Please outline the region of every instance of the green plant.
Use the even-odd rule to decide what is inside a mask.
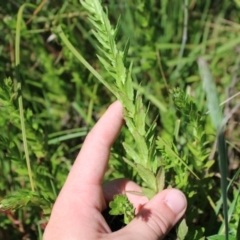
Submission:
[[[217,150],[215,144],[217,133],[210,120],[201,79],[196,63],[201,55],[208,63],[208,67],[216,85],[216,91],[227,123],[224,132],[228,153],[228,190],[227,199],[228,209],[229,239],[233,238],[238,239],[240,234],[238,209],[239,205],[239,115],[238,108],[240,59],[238,50],[239,40],[239,9],[236,1],[221,1],[220,5],[210,0],[202,1],[177,1],[173,0],[153,1],[144,0],[130,1],[102,1],[100,6],[106,6],[108,10],[104,10],[113,25],[118,26],[111,31],[117,30],[114,42],[119,54],[118,61],[125,59],[119,66],[124,66],[123,72],[132,79],[133,97],[128,101],[130,95],[123,86],[122,77],[109,60],[117,56],[102,46],[109,44],[108,38],[100,43],[91,30],[98,31],[86,16],[95,16],[93,12],[89,13],[77,0],[67,1],[32,1],[30,9],[24,0],[5,2],[4,7],[0,8],[0,62],[0,108],[1,112],[0,125],[0,199],[4,204],[12,203],[8,211],[1,210],[0,219],[0,239],[20,239],[27,235],[31,238],[40,240],[47,218],[43,218],[43,212],[49,212],[53,202],[62,186],[86,134],[109,104],[116,98],[132,103],[136,115],[135,103],[142,104],[141,114],[145,113],[145,133],[155,124],[153,140],[157,169],[153,176],[159,179],[158,188],[175,187],[180,188],[188,198],[188,208],[186,214],[186,222],[188,229],[179,226],[166,237],[174,239],[187,232],[185,239],[204,239],[208,236],[224,237],[226,219],[222,213],[223,198],[221,192]],[[120,177],[129,177],[144,187],[145,194],[148,184],[152,188],[153,184],[141,178],[131,165],[139,164],[147,170],[149,166],[141,158],[139,162],[132,161],[133,156],[137,161],[141,153],[132,133],[125,127],[121,135],[113,147],[105,181]],[[21,86],[22,109],[32,176],[35,192],[32,193],[22,139],[22,129],[18,103],[20,92],[16,93],[12,84],[17,79]],[[57,28],[59,24],[74,47],[59,41]],[[20,62],[16,76],[15,51],[17,47]],[[90,72],[75,58],[74,53],[81,61],[88,60]],[[35,205],[35,195],[41,203],[42,209]],[[133,129],[138,129],[133,116],[128,122],[133,122]],[[150,144],[144,136],[144,140],[149,151]],[[19,9],[22,15],[21,19],[16,18]],[[28,203],[23,208],[13,209],[22,204]],[[122,145],[124,141],[126,150],[130,144],[129,154]],[[130,207],[124,195],[123,203]],[[125,212],[130,214],[134,217],[133,210]],[[123,155],[129,164],[124,164]],[[121,208],[112,207],[121,213]],[[14,38],[20,33],[20,39]],[[150,188],[150,195],[155,193]],[[131,114],[125,110],[125,115]]]
[[[124,215],[124,223],[127,224],[133,219],[135,214],[134,211],[133,205],[129,202],[126,195],[122,195],[118,194],[120,195],[115,195],[113,201],[112,200],[109,204],[109,206],[111,209],[109,213],[112,215]]]
[[[74,48],[64,35],[60,26],[56,30],[63,41],[72,52],[92,73],[96,77],[111,91],[122,104],[124,109],[124,118],[129,131],[136,144],[134,148],[126,142],[122,143],[126,152],[125,162],[135,169],[142,181],[142,188],[143,194],[150,198],[163,189],[164,170],[161,166],[157,152],[155,134],[156,123],[154,121],[150,127],[146,127],[146,118],[147,110],[144,109],[142,98],[138,92],[134,93],[131,75],[132,65],[131,62],[128,68],[126,59],[129,46],[129,40],[125,45],[124,51],[118,50],[116,40],[117,34],[119,30],[119,24],[114,30],[111,26],[107,15],[103,10],[99,0],[93,1],[81,1],[81,2],[88,12],[89,19],[94,27],[93,33],[100,45],[99,49],[102,56],[98,55],[98,58],[105,68],[115,81],[106,82],[84,59]],[[120,196],[115,198],[110,205],[111,209],[110,214],[120,213],[125,215],[125,222],[129,222],[128,218],[134,218],[134,211],[129,209],[129,205],[126,198]],[[196,176],[187,165],[179,158],[182,162],[184,166],[192,172]],[[127,208],[119,209],[122,206],[127,206]],[[132,213],[132,217],[128,215]],[[171,150],[167,149],[169,153]]]
[[[116,97],[122,104],[124,108],[124,116],[128,129],[136,143],[135,148],[133,148],[126,142],[123,143],[126,154],[124,161],[135,169],[139,177],[141,178],[143,194],[150,198],[163,189],[163,184],[164,174],[163,168],[168,169],[177,165],[180,167],[173,169],[176,172],[175,183],[179,187],[186,187],[189,179],[182,176],[189,176],[185,171],[189,171],[199,180],[200,180],[187,163],[187,152],[181,157],[173,140],[169,140],[159,137],[156,141],[155,136],[156,123],[155,122],[147,128],[146,119],[147,110],[144,110],[143,100],[138,91],[134,93],[131,75],[133,63],[128,64],[126,58],[129,47],[129,41],[127,41],[123,51],[118,50],[116,39],[119,29],[119,19],[116,28],[112,28],[109,21],[107,13],[104,12],[99,1],[80,1],[88,12],[89,20],[94,27],[93,34],[100,44],[99,48],[100,54],[98,58],[109,74],[115,81],[110,80],[109,82],[105,81],[84,59],[74,48],[64,35],[60,27],[57,29],[60,37],[72,52]],[[195,141],[202,146],[206,145],[205,140],[205,135],[202,130],[202,117],[197,110],[196,105],[178,89],[173,89],[172,94],[176,106],[187,116],[186,121],[190,123]],[[214,162],[206,161],[210,153],[203,147],[197,149],[192,145],[188,144],[189,149],[195,156],[198,155],[198,162],[193,162],[192,165],[194,169],[201,172],[204,168],[209,169]],[[127,205],[127,199],[122,197],[116,197],[110,205],[112,209],[110,212],[115,214],[118,212],[125,215],[125,221],[130,212],[128,208],[124,210],[120,207]],[[223,194],[225,214],[225,220],[227,220],[226,209],[226,195],[224,189]],[[226,231],[228,233],[227,222],[225,221]],[[205,177],[209,176],[201,173],[202,177],[207,178]],[[163,161],[159,161],[161,156]],[[159,150],[157,154],[157,146]]]

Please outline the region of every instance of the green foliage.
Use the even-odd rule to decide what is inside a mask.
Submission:
[[[200,57],[205,60],[213,81],[216,85],[217,97],[222,104],[220,112],[227,123],[224,132],[228,152],[228,193],[227,197],[228,209],[229,238],[240,239],[239,203],[239,126],[238,95],[234,96],[240,91],[239,78],[240,59],[238,50],[239,42],[239,10],[237,1],[221,1],[220,5],[212,1],[177,1],[173,0],[153,1],[142,0],[130,1],[82,1],[85,7],[78,0],[66,1],[31,1],[31,8],[25,0],[1,2],[0,11],[0,79],[0,201],[14,201],[12,208],[0,213],[0,239],[21,239],[26,237],[40,240],[47,220],[43,215],[46,209],[50,209],[67,176],[72,164],[87,133],[111,102],[117,98],[124,104],[126,125],[113,147],[105,181],[121,177],[128,177],[142,186],[142,192],[150,198],[157,192],[165,188],[176,187],[184,191],[188,199],[188,208],[185,216],[188,230],[183,222],[165,238],[174,239],[182,237],[187,232],[185,239],[204,239],[210,236],[217,238],[225,235],[224,218],[221,212],[223,201],[219,179],[218,156],[215,145],[217,135],[209,117],[214,111],[220,111],[215,106],[208,114],[209,100],[202,88],[202,78],[207,67],[202,67],[199,74],[196,63]],[[21,120],[24,120],[29,159],[35,192],[30,191],[29,173],[26,166],[26,156],[24,148]],[[22,118],[20,114],[19,95],[22,99]],[[11,210],[16,206],[27,205],[22,209]],[[32,202],[33,196],[41,203],[37,205]],[[16,59],[20,63],[16,69]],[[212,93],[211,87],[205,89]],[[216,118],[218,124],[222,119]],[[151,176],[148,180],[146,174]]]
[[[184,219],[182,219],[178,227],[177,234],[179,240],[185,239],[186,235],[187,235],[188,229],[186,222],[186,220]]]
[[[37,193],[26,190],[19,190],[17,193],[9,195],[1,201],[0,205],[0,209],[4,211],[11,210],[15,210],[26,206],[30,204],[32,205],[39,206],[44,210],[46,214],[49,214],[51,210],[52,209],[48,207],[51,206],[51,202],[43,197],[38,195]]]
[[[133,219],[135,215],[134,211],[135,211],[133,206],[129,201],[126,195],[119,194],[121,195],[115,195],[113,198],[113,202],[112,200],[109,204],[109,206],[111,210],[109,212],[110,215],[124,215],[124,223],[126,224],[130,223],[132,219]]]

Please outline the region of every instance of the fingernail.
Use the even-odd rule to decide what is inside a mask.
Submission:
[[[183,211],[186,207],[187,203],[186,198],[182,192],[178,190],[174,189],[167,194],[164,201],[173,212],[177,215]]]

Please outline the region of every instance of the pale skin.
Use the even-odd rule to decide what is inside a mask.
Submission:
[[[97,239],[116,240],[120,239],[133,240],[154,240],[163,239],[172,227],[178,222],[185,212],[187,205],[186,199],[182,192],[176,189],[167,189],[158,194],[149,201],[146,197],[132,194],[128,191],[133,191],[140,192],[141,188],[132,181],[125,179],[117,179],[102,186],[102,182],[108,162],[111,147],[119,133],[124,122],[123,120],[122,107],[120,102],[116,101],[107,110],[87,136],[81,150],[78,155],[63,187],[54,205],[49,222],[45,230],[43,240],[93,240]],[[130,202],[132,202],[136,210],[136,216],[126,227],[112,233],[101,213],[107,206],[114,194],[126,193]]]

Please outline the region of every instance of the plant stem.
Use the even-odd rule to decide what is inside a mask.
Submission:
[[[15,88],[18,92],[18,101],[20,116],[21,127],[22,133],[23,143],[27,167],[31,189],[33,192],[35,191],[32,173],[29,155],[28,147],[27,143],[26,130],[24,119],[24,113],[23,104],[22,91],[20,75],[19,71],[20,63],[20,36],[21,26],[22,14],[24,9],[27,5],[31,7],[34,6],[31,4],[23,4],[20,8],[18,12],[17,19],[16,27],[15,48],[15,59],[16,77]]]

